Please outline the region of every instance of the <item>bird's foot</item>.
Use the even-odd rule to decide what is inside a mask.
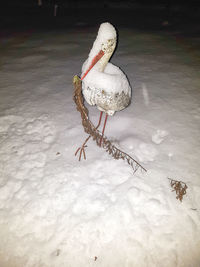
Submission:
[[[79,151],[79,162],[81,160],[82,154],[83,154],[85,161],[86,159],[86,157],[85,148],[88,147],[84,144],[76,150],[75,155],[75,157],[78,153]]]

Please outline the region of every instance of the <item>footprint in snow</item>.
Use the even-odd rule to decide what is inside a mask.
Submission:
[[[129,150],[129,154],[131,151],[132,156],[137,158],[140,162],[145,162],[154,161],[155,158],[158,154],[158,152],[154,145],[133,137],[128,137],[120,141],[120,147],[122,147],[125,151]]]
[[[26,119],[22,117],[12,115],[0,117],[0,129],[1,145],[0,156],[2,159],[1,163],[2,167],[8,174],[13,176],[18,179],[26,179],[30,173],[34,176],[41,177],[42,172],[41,169],[45,166],[46,160],[46,151],[54,141],[56,136],[56,132],[55,127],[53,123],[45,113],[39,117],[36,118]],[[40,171],[35,171],[36,169],[40,169]]]
[[[23,120],[23,118],[19,116],[11,115],[8,115],[0,117],[0,133],[6,132],[8,131],[10,126],[13,124],[17,123],[18,124],[22,122]]]
[[[156,144],[159,144],[163,142],[166,137],[166,135],[167,137],[169,133],[168,132],[164,130],[160,130],[158,129],[152,136],[152,142]]]
[[[140,143],[139,145],[134,151],[135,156],[139,159],[140,162],[145,162],[154,161],[155,158],[158,154],[158,152],[156,148],[151,144],[144,143]]]

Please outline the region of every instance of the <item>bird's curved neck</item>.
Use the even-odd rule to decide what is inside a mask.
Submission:
[[[113,52],[109,52],[111,53],[105,53],[103,57],[101,58],[97,64],[99,64],[97,66],[99,71],[102,72],[103,72],[107,64],[111,57]]]
[[[101,72],[103,72],[115,49],[116,43],[116,38],[110,39],[109,39],[103,43],[97,38],[94,43],[89,55],[89,57],[87,62],[86,69],[91,69],[90,66],[94,67],[97,70]],[[98,61],[95,59],[99,58]],[[93,62],[96,62],[94,65]]]

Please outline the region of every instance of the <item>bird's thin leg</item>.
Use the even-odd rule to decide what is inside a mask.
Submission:
[[[104,135],[105,128],[108,116],[108,114],[106,114],[104,124],[101,138],[100,142],[100,146],[101,146],[103,137]]]
[[[82,145],[82,146],[77,149],[75,153],[75,157],[80,150],[79,158],[79,162],[81,160],[82,152],[84,156],[84,159],[86,159],[85,148],[86,148],[86,144],[90,138],[92,136],[90,135],[89,135]],[[100,126],[103,112],[101,110],[98,124],[96,127],[97,130],[99,126]]]
[[[98,125],[97,124],[96,128],[97,130],[99,126],[100,126],[103,112],[101,110],[100,115]]]

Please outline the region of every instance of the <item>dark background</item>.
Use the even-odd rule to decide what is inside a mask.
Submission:
[[[83,27],[96,26],[103,22],[108,21],[117,26],[131,27],[140,30],[149,30],[153,31],[160,30],[166,30],[181,31],[189,35],[199,35],[200,31],[200,0],[188,0],[184,1],[180,0],[131,0],[127,1],[111,0],[104,0],[100,1],[88,0],[87,1],[81,0],[42,0],[42,5],[38,6],[38,0],[5,0],[0,7],[0,29],[1,33],[11,29],[15,30],[58,29],[62,29],[68,27]],[[57,3],[57,17],[54,16],[54,7]]]

